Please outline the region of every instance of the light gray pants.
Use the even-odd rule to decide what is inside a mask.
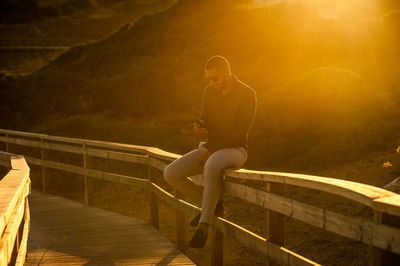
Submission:
[[[221,149],[213,153],[208,159],[203,168],[198,161],[200,155],[207,151],[207,149],[203,147],[203,143],[200,143],[199,148],[188,153],[177,159],[168,165],[164,171],[164,177],[169,184],[189,198],[192,199],[197,206],[201,206],[202,211],[200,221],[202,223],[212,224],[214,213],[220,192],[222,188],[222,170],[226,168],[241,168],[247,159],[247,151],[243,148],[229,148]],[[203,173],[204,181],[204,191],[187,177],[200,174]]]

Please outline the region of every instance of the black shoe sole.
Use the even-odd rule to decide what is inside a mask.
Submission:
[[[207,240],[207,234],[200,230],[196,230],[196,231],[192,239],[189,244],[190,247],[195,248],[200,248],[204,247],[205,244]]]
[[[191,220],[190,225],[190,226],[195,227],[198,225],[200,219],[201,213],[200,213],[197,215]]]

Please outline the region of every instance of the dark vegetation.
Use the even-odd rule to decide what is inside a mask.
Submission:
[[[162,12],[146,15],[135,23],[123,25],[113,33],[99,40],[75,46],[38,71],[24,76],[4,74],[0,77],[0,128],[5,128],[84,138],[89,138],[160,147],[171,152],[183,153],[195,147],[197,140],[192,136],[191,125],[197,114],[204,85],[203,66],[209,56],[222,53],[231,63],[233,72],[258,92],[258,110],[250,140],[250,156],[246,168],[263,169],[317,174],[340,178],[381,186],[399,174],[400,162],[394,150],[400,140],[399,94],[400,54],[400,14],[398,1],[379,1],[381,9],[372,14],[360,11],[358,16],[334,20],[320,17],[316,9],[300,4],[295,5],[279,4],[264,8],[247,8],[244,1],[180,0],[177,4]],[[289,219],[285,228],[287,234],[285,246],[319,263],[339,265],[366,265],[371,255],[368,247],[333,235]],[[136,211],[126,200],[136,201],[138,197],[131,188],[99,182],[96,206],[115,210],[128,215]],[[285,193],[291,197],[351,215],[368,217],[371,213],[348,202],[314,191],[289,188]],[[265,232],[265,213],[259,208],[227,198],[227,218],[261,235]],[[53,180],[51,189],[62,195],[71,194],[82,188],[82,178],[67,176]],[[229,243],[230,256],[228,262],[232,264],[244,264],[243,259],[255,257],[251,252]],[[390,169],[381,168],[385,160],[393,162],[394,167]],[[40,187],[40,174],[37,170],[36,179],[36,187]],[[114,164],[115,169],[128,169],[126,165]],[[163,209],[165,218],[175,214]],[[200,261],[208,261],[199,253],[195,254]],[[173,235],[173,231],[165,224],[167,234]],[[106,165],[99,161],[95,167]],[[255,258],[253,264],[262,262]],[[70,158],[75,162],[82,158]],[[58,172],[53,176],[63,176]]]
[[[335,166],[360,159],[368,153],[392,147],[399,137],[399,118],[397,105],[399,97],[399,13],[394,4],[385,4],[377,17],[356,20],[351,24],[319,17],[316,10],[307,6],[279,4],[268,8],[243,8],[245,1],[238,1],[242,5],[235,5],[230,1],[195,1],[185,0],[162,12],[145,16],[134,24],[126,24],[105,39],[74,47],[37,72],[21,77],[3,76],[0,82],[1,106],[0,122],[2,127],[19,129],[52,128],[55,122],[71,128],[63,128],[62,133],[80,135],[97,130],[78,122],[102,117],[101,127],[109,126],[109,131],[115,131],[114,121],[127,121],[122,130],[130,131],[131,123],[139,125],[145,121],[154,121],[153,131],[165,131],[165,127],[179,134],[179,128],[189,128],[191,119],[196,118],[201,92],[206,82],[202,79],[204,61],[213,54],[223,54],[231,61],[233,71],[245,82],[255,88],[258,94],[258,112],[250,140],[252,156],[248,164],[253,167],[294,171],[308,171]],[[176,148],[180,138],[193,141],[187,134],[173,136],[177,142],[162,147],[181,152],[191,147]],[[118,136],[109,132],[102,136],[93,133],[92,137]],[[138,141],[131,132],[119,136],[130,135],[132,143]],[[171,116],[175,124],[170,126]]]
[[[20,23],[43,20],[57,17],[63,15],[68,15],[80,10],[83,8],[87,9],[91,7],[90,1],[86,0],[80,1],[78,0],[66,2],[61,2],[58,6],[50,5],[39,5],[39,1],[35,0],[5,0],[0,3],[0,22],[5,24]]]
[[[112,3],[119,2],[122,0],[73,0],[67,1],[57,0],[51,1],[29,0],[4,0],[0,2],[0,23],[9,24],[41,21],[62,16],[69,15],[98,7],[97,5],[106,6]],[[97,4],[94,7],[93,3]]]

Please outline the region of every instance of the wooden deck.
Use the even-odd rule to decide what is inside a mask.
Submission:
[[[31,213],[31,229],[28,241],[28,252],[27,265],[147,265],[195,265],[186,256],[176,249],[174,245],[149,224],[139,220],[82,204],[71,200],[33,190],[29,198]]]

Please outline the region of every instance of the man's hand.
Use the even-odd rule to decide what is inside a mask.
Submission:
[[[199,164],[204,167],[205,164],[209,157],[210,157],[211,153],[207,150],[207,151],[201,154],[198,159]]]
[[[208,134],[208,132],[204,125],[204,121],[200,121],[200,123],[196,121],[193,125],[194,132],[199,139],[206,139]]]

